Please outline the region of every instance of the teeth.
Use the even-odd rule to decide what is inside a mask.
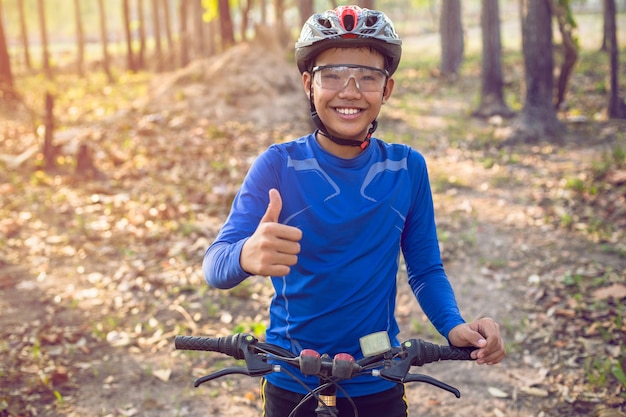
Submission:
[[[360,111],[359,109],[351,108],[337,108],[336,111],[342,114],[351,115],[356,114]]]

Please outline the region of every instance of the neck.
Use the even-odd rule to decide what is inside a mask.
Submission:
[[[317,141],[323,149],[335,156],[345,159],[351,159],[357,156],[362,153],[361,147],[357,146],[350,146],[340,145],[334,142],[318,130],[315,136]]]

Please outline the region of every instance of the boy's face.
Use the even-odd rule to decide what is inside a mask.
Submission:
[[[312,92],[315,107],[329,134],[338,138],[352,140],[360,142],[365,139],[371,122],[377,117],[382,105],[387,101],[393,89],[394,83],[393,79],[384,77],[384,81],[374,87],[369,83],[372,78],[357,68],[337,68],[337,74],[328,74],[328,78],[337,79],[342,77],[347,79],[347,84],[339,83],[329,88],[332,83],[322,82],[322,78],[327,76],[320,71],[303,73],[302,78],[304,88],[307,95]],[[376,51],[369,48],[335,48],[326,50],[319,54],[315,61],[314,67],[342,65],[371,67],[384,70],[384,57]],[[371,75],[375,77],[380,77],[381,73],[374,70]]]

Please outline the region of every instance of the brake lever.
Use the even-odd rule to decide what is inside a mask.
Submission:
[[[194,383],[194,387],[198,387],[202,383],[227,375],[234,374],[241,374],[253,377],[265,375],[273,371],[273,365],[266,362],[259,356],[253,353],[251,346],[257,343],[257,339],[250,335],[244,335],[246,336],[237,338],[237,345],[236,349],[239,354],[243,353],[243,358],[246,363],[245,367],[239,366],[229,367],[199,378]],[[240,360],[242,356],[232,356]]]
[[[381,369],[378,375],[387,380],[400,383],[409,382],[424,382],[450,392],[460,399],[460,391],[456,388],[429,376],[421,374],[411,374],[410,369],[413,364],[420,366],[425,363],[422,342],[412,339],[403,343],[403,348],[406,355],[404,358],[394,361],[394,365],[389,368]]]
[[[199,378],[194,381],[194,387],[197,387],[202,384],[211,380],[219,378],[226,375],[235,374],[241,374],[251,376],[246,367],[236,366],[238,367],[231,367],[225,368],[210,374],[204,376]]]
[[[460,398],[462,393],[456,388],[432,377],[426,375],[420,374],[413,374],[409,373],[401,382],[421,382],[430,384],[446,391],[450,392],[456,396],[456,398]]]

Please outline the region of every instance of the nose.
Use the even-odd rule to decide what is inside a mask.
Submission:
[[[358,84],[357,80],[354,76],[350,76],[347,80],[345,85],[344,87],[341,91],[341,93],[348,94],[355,94],[359,95],[361,94],[360,87]]]

